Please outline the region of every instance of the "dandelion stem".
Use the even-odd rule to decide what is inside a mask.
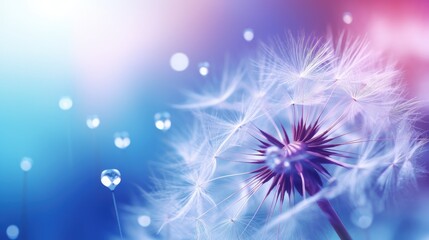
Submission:
[[[348,233],[346,228],[337,213],[328,200],[324,199],[320,199],[317,203],[322,211],[325,213],[328,218],[329,222],[335,230],[337,233],[341,240],[351,240],[352,238],[349,233]]]
[[[331,225],[334,229],[341,240],[350,240],[352,239],[350,235],[339,217],[337,213],[328,200],[324,198],[322,198],[317,201],[317,203],[319,207],[326,215]],[[307,187],[307,192],[312,196],[318,193],[320,189],[319,187],[318,187]]]
[[[328,200],[324,199],[321,199],[317,201],[318,205],[322,211],[326,214],[328,218],[330,223],[340,238],[342,240],[350,240],[352,239],[338,215]]]
[[[112,192],[112,195],[115,211],[117,222],[118,226],[121,239],[123,240],[123,237],[120,223],[118,211],[116,201],[115,195],[113,190]]]

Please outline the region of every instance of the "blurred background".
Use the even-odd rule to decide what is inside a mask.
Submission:
[[[328,32],[338,33],[345,30],[357,35],[365,35],[381,50],[385,50],[396,57],[402,70],[408,96],[420,100],[422,119],[415,127],[426,133],[429,127],[429,1],[365,0],[257,0],[253,1],[239,0],[184,0],[180,1],[166,0],[0,0],[0,239],[108,239],[118,233],[110,190],[100,183],[100,174],[103,169],[116,168],[121,171],[122,181],[115,191],[120,214],[123,206],[136,203],[145,204],[140,194],[140,188],[151,191],[150,173],[158,172],[150,164],[165,155],[170,122],[171,129],[180,128],[173,105],[182,101],[183,90],[203,88],[210,81],[221,75],[226,63],[235,67],[240,60],[256,53],[259,44],[287,31],[312,33],[323,36]],[[413,204],[371,217],[370,224],[363,229],[353,225],[353,220],[345,220],[359,239],[429,239],[429,207],[424,203],[428,201],[429,178],[423,174],[419,181],[421,189]],[[148,223],[136,220],[143,232]],[[425,152],[421,159],[428,158]]]

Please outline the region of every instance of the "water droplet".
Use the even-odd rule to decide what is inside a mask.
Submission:
[[[366,206],[364,207],[359,207],[354,210],[353,211],[351,214],[351,219],[354,224],[358,227],[364,229],[365,229],[371,226],[373,219],[373,213],[371,208]]]
[[[17,239],[19,235],[19,230],[18,226],[14,225],[9,225],[6,230],[6,235],[7,235],[9,239]]]
[[[243,34],[243,38],[248,42],[252,41],[254,38],[254,33],[252,29],[248,28],[244,30]]]
[[[138,221],[139,225],[143,227],[147,227],[149,226],[151,222],[151,218],[149,216],[145,215],[142,215],[138,217]]]
[[[66,111],[72,108],[73,104],[73,102],[71,98],[67,96],[62,97],[59,101],[59,105],[60,109],[64,110],[65,111]]]
[[[201,63],[200,63],[198,67],[199,67],[199,73],[203,76],[204,76],[208,75],[209,71],[209,63],[207,62],[203,62]]]
[[[98,116],[94,115],[89,117],[88,116],[86,123],[88,127],[88,128],[93,129],[97,128],[100,124],[100,118],[99,120]]]
[[[21,160],[20,166],[23,171],[27,172],[31,170],[33,162],[31,158],[25,157]]]
[[[106,187],[113,191],[116,187],[121,181],[121,175],[118,169],[107,169],[101,172],[101,183]]]
[[[189,59],[186,54],[180,52],[172,55],[170,59],[170,65],[174,71],[183,71],[188,67],[189,63]]]
[[[161,113],[157,113],[154,115],[155,123],[156,128],[160,130],[165,131],[169,130],[171,126],[170,114],[167,112],[159,112]]]
[[[344,13],[343,14],[343,22],[346,24],[351,24],[353,20],[353,17],[351,13],[350,12],[346,12]]]
[[[265,162],[268,167],[275,172],[284,171],[284,167],[285,168],[289,167],[290,164],[287,164],[283,156],[282,151],[282,150],[275,146],[271,146],[266,149],[265,158]]]
[[[127,132],[116,132],[114,136],[114,143],[116,147],[120,149],[124,149],[126,148],[130,145],[131,141]]]

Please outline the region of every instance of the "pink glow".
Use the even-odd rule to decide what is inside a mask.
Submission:
[[[374,20],[370,30],[371,36],[376,46],[382,49],[388,50],[400,55],[409,57],[411,56],[425,59],[429,59],[429,24],[410,17],[411,18],[401,21],[396,21],[380,18]]]

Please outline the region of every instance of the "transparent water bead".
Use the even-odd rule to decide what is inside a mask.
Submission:
[[[351,13],[350,12],[346,12],[344,13],[343,14],[343,22],[346,24],[351,24],[353,20],[353,17]]]
[[[170,59],[170,65],[174,71],[182,71],[186,70],[189,65],[189,59],[187,55],[183,53],[179,52],[174,54],[173,54]]]
[[[118,169],[107,169],[101,172],[101,183],[106,187],[113,191],[116,187],[121,181],[121,175]]]
[[[95,115],[91,116],[90,115],[87,119],[86,123],[88,128],[93,129],[97,128],[100,124],[101,123],[99,117]]]
[[[72,108],[73,104],[73,102],[71,98],[67,96],[62,97],[59,101],[59,105],[60,109],[66,111]]]
[[[114,136],[114,143],[116,147],[120,149],[124,149],[126,148],[130,145],[131,141],[127,132],[116,132]]]
[[[271,146],[266,149],[265,158],[265,162],[268,167],[274,172],[279,173],[283,173],[289,170],[292,163],[303,160],[307,157],[306,149],[306,145],[301,142],[293,142],[288,144],[281,149],[275,146]]]
[[[32,167],[33,162],[31,158],[25,157],[21,160],[20,166],[23,171],[26,172],[30,171]]]
[[[7,235],[9,239],[17,239],[19,235],[19,230],[18,226],[14,225],[9,225],[6,230],[6,235]]]
[[[272,146],[266,149],[265,158],[265,163],[272,171],[277,172],[284,172],[286,169],[290,167],[290,163],[287,161],[285,159],[281,149],[275,146]]]
[[[210,66],[208,62],[203,62],[198,65],[199,69],[199,71],[200,75],[204,76],[208,75],[209,71],[209,66]]]
[[[148,227],[151,223],[151,218],[149,216],[145,215],[140,215],[142,216],[139,216],[137,220],[140,226],[144,227]]]
[[[251,42],[254,38],[254,34],[253,29],[247,28],[246,28],[243,33],[243,37],[247,42]]]
[[[154,116],[155,124],[156,128],[160,130],[165,131],[169,130],[171,127],[171,121],[170,117],[171,117],[169,113],[167,112],[159,112],[161,113],[156,113]]]

